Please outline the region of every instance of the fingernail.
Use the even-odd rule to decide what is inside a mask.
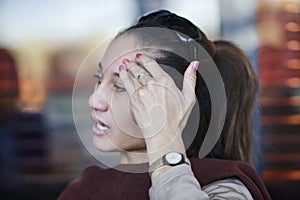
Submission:
[[[137,59],[141,57],[140,56],[143,54],[137,53],[136,56]]]
[[[123,71],[124,70],[124,66],[122,65],[120,65],[119,68],[119,72]]]
[[[199,62],[197,61],[195,62],[194,62],[192,67],[194,72],[196,72],[198,70]]]
[[[125,57],[122,61],[122,63],[126,66],[130,63],[130,62],[131,61],[126,58]]]

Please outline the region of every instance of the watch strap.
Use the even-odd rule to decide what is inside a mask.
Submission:
[[[150,174],[155,170],[165,165],[163,161],[163,157],[160,158],[151,164],[149,168],[149,172]]]
[[[173,164],[171,165],[165,162],[164,161],[164,157],[168,154],[170,153],[168,153],[166,154],[162,157],[155,161],[150,165],[149,170],[150,175],[157,169],[164,166],[175,166],[186,163],[186,164],[190,165],[190,161],[189,160],[186,156],[181,153],[179,154],[181,154],[183,158],[182,162],[180,162],[177,164]]]

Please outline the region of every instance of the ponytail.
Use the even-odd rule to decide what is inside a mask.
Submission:
[[[219,70],[223,79],[227,98],[227,110],[225,122],[222,134],[214,149],[212,151],[209,156],[214,157],[215,154],[222,154],[225,159],[240,160],[253,164],[252,155],[252,137],[253,133],[252,122],[252,113],[258,86],[258,78],[247,56],[237,47],[233,44],[227,41],[215,41],[216,53],[213,59]]]

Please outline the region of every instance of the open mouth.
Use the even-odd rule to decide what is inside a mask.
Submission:
[[[104,123],[103,122],[96,118],[96,116],[92,114],[91,117],[92,119],[95,123],[93,127],[93,132],[98,136],[102,136],[108,133],[110,128],[109,126],[108,126]]]
[[[106,125],[101,122],[98,122],[96,125],[99,130],[104,131],[108,130],[109,129]]]

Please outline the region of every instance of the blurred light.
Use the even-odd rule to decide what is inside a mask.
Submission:
[[[94,37],[107,39],[111,37],[121,29],[126,27],[136,18],[136,3],[132,0],[120,0],[110,1],[100,0],[96,1],[92,0],[88,1],[74,0],[61,1],[61,0],[42,1],[34,0],[21,1],[17,0],[2,0],[0,4],[0,44],[9,48],[19,44],[30,43],[34,41],[53,42],[57,42],[61,44],[75,43],[82,40],[86,40]]]
[[[39,80],[27,79],[21,79],[20,82],[20,96],[18,102],[18,107],[22,109],[22,110],[39,112],[41,109],[46,99],[46,93],[44,84],[40,81]]]
[[[300,115],[291,115],[286,117],[287,119],[288,124],[299,124],[300,122]]]
[[[299,41],[293,40],[289,41],[287,43],[287,48],[290,50],[294,50],[295,51],[300,50],[300,46]]]
[[[298,114],[294,115],[290,115],[272,116],[262,116],[261,118],[261,122],[265,125],[270,124],[293,124],[298,125],[300,122],[300,115]]]
[[[300,106],[300,96],[293,96],[289,97],[275,97],[277,98],[271,97],[262,97],[261,100],[261,104],[263,107],[274,106],[280,106],[284,105],[293,106]]]
[[[296,77],[292,78],[289,78],[286,82],[287,85],[291,87],[296,87],[294,88],[300,87],[300,78]]]
[[[295,4],[287,4],[285,7],[285,9],[287,12],[294,13],[299,13],[299,7]]]
[[[282,181],[282,179],[291,180],[300,180],[300,170],[291,170],[287,171],[281,170],[283,171],[276,170],[272,171],[268,170],[265,170],[263,173],[263,175],[264,179],[271,180],[273,181],[277,179],[278,180]],[[284,155],[285,157],[288,155]]]
[[[219,38],[220,36],[220,26],[221,22],[220,13],[220,1],[218,0],[212,0],[208,1],[204,0],[191,0],[187,2],[186,1],[178,0],[166,0],[164,1],[163,2],[163,7],[168,9],[173,12],[188,19],[196,25],[209,36],[210,39]],[[208,18],[209,15],[209,20]]]
[[[290,69],[300,69],[300,59],[291,59],[287,61],[287,67]]]
[[[287,30],[292,32],[296,32],[300,31],[300,27],[299,24],[298,24],[294,22],[288,22],[285,27],[286,27]]]
[[[300,106],[300,96],[292,96],[294,97],[290,97],[289,100],[291,104],[291,105]]]

